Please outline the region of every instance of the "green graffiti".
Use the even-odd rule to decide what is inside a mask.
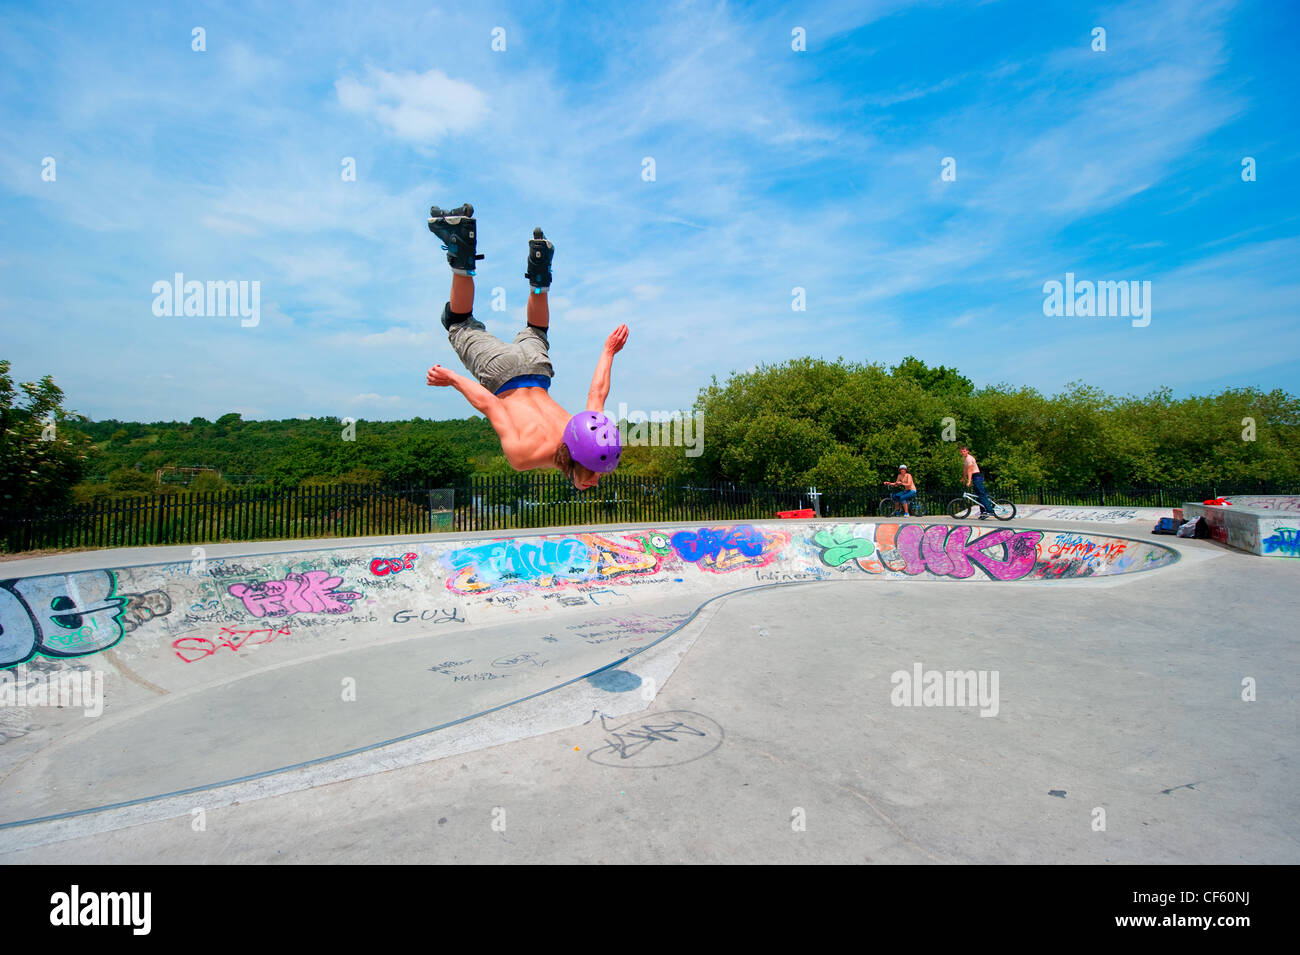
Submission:
[[[838,567],[851,560],[869,557],[875,552],[875,544],[870,538],[854,537],[852,526],[840,525],[828,530],[818,531],[814,536],[813,540],[822,550],[821,558],[824,563],[833,567]]]
[[[671,550],[671,545],[668,536],[662,533],[656,532],[643,537],[636,537],[632,538],[640,541],[645,552],[651,554],[656,554],[661,556],[669,554]]]

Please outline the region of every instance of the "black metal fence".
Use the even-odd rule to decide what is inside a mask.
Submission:
[[[823,491],[815,497],[806,491],[734,484],[689,485],[627,475],[609,475],[594,489],[579,493],[557,474],[534,473],[502,478],[476,478],[453,489],[367,487],[340,485],[285,491],[245,489],[206,493],[182,493],[125,499],[23,513],[0,513],[0,548],[12,553],[40,549],[89,548],[238,541],[419,534],[449,531],[503,530],[571,525],[652,522],[727,522],[772,519],[780,511],[816,507],[824,518],[875,517],[890,488],[878,487]],[[1022,504],[1167,507],[1229,494],[1299,493],[1295,487],[1264,483],[1220,485],[1208,484],[1176,488],[1020,488],[990,484],[990,494]],[[929,515],[942,515],[959,489],[922,489],[918,496]]]
[[[450,507],[440,507],[435,493],[426,488],[386,489],[339,485],[278,492],[251,490],[146,496],[16,514],[0,514],[0,546],[10,552],[39,549],[121,547],[146,545],[417,533],[452,529]]]
[[[755,520],[772,518],[777,511],[812,506],[808,493],[731,484],[695,486],[620,475],[607,476],[595,489],[580,493],[557,474],[531,474],[501,478],[475,478],[458,488],[391,488],[336,485],[285,491],[250,489],[137,497],[21,513],[0,513],[0,548],[10,553],[41,549],[88,548],[383,535],[400,535],[606,523]]]

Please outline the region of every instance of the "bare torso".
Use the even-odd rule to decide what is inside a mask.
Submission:
[[[540,387],[522,387],[506,392],[500,396],[509,418],[514,434],[499,434],[505,456],[515,471],[554,467],[554,458],[563,436],[564,429],[572,415],[551,398],[547,390]]]

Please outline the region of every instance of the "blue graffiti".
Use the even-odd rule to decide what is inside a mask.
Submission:
[[[0,669],[25,662],[38,654],[48,657],[74,657],[99,652],[116,644],[124,636],[122,610],[128,598],[116,593],[116,577],[111,571],[95,570],[30,578],[13,578],[0,581]]]
[[[1300,529],[1294,528],[1277,528],[1274,534],[1262,542],[1265,554],[1277,551],[1287,556],[1300,556]]]
[[[671,544],[683,560],[694,563],[705,557],[716,557],[721,551],[733,548],[746,557],[759,557],[763,552],[765,541],[761,533],[748,524],[732,528],[701,528],[698,532],[684,531],[674,533],[671,538]]]
[[[576,537],[533,543],[514,540],[493,542],[448,553],[442,557],[443,564],[454,572],[472,566],[480,582],[492,586],[508,581],[529,581],[551,576],[584,579],[592,574],[592,561],[587,545]]]

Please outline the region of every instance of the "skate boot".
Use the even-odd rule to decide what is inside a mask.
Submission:
[[[446,250],[448,263],[455,273],[473,276],[476,261],[485,257],[476,253],[476,221],[473,217],[473,205],[466,203],[452,210],[443,210],[436,206],[431,207],[428,228],[444,243],[442,248]]]
[[[529,242],[529,250],[526,276],[535,295],[547,291],[552,281],[550,266],[554,252],[554,245],[545,238],[541,227],[536,227],[533,232],[533,238]]]

